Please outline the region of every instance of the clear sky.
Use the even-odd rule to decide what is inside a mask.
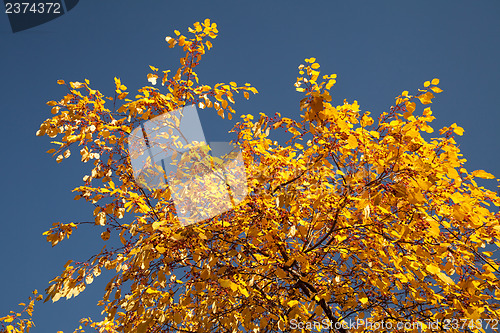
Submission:
[[[388,109],[403,90],[414,92],[426,81],[437,77],[444,92],[438,95],[431,107],[437,119],[433,123],[435,130],[456,123],[465,129],[465,135],[458,140],[469,170],[483,169],[500,177],[500,135],[498,129],[500,118],[500,2],[496,0],[484,1],[221,1],[174,1],[86,0],[81,2],[64,16],[29,30],[12,33],[6,13],[0,15],[0,36],[2,53],[0,71],[2,79],[0,92],[2,121],[0,134],[2,187],[0,202],[3,213],[0,232],[0,317],[26,300],[33,289],[44,290],[50,280],[59,274],[68,259],[83,260],[103,247],[97,228],[80,227],[72,237],[52,248],[42,235],[55,222],[92,221],[92,205],[73,200],[71,189],[79,185],[88,168],[80,162],[78,153],[58,165],[45,151],[51,148],[49,137],[35,137],[40,122],[51,116],[47,101],[63,98],[65,88],[56,84],[56,80],[77,81],[90,80],[92,87],[107,95],[113,94],[115,75],[131,90],[147,85],[148,65],[175,70],[179,63],[181,49],[169,49],[164,38],[176,29],[184,33],[195,22],[209,18],[218,24],[219,36],[197,71],[201,81],[210,84],[233,81],[241,85],[248,81],[261,92],[247,101],[240,97],[235,108],[240,114],[264,112],[298,118],[300,94],[293,87],[297,74],[297,67],[305,58],[316,57],[324,74],[338,73],[337,82],[333,89],[333,103],[341,104],[344,98],[351,102],[356,98],[363,109],[377,114]],[[107,282],[105,273],[75,299],[35,305],[35,327],[31,332],[72,332],[80,318],[91,316],[98,320],[100,310],[95,305]],[[199,112],[208,142],[232,139],[226,132],[235,123],[213,115]],[[495,183],[484,183],[494,190]]]

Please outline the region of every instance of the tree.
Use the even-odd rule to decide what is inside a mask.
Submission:
[[[355,102],[332,106],[330,92],[337,75],[320,75],[319,65],[313,57],[300,67],[295,89],[305,95],[300,104],[301,120],[261,114],[259,120],[244,114],[233,130],[238,135],[237,145],[242,151],[248,183],[248,196],[232,209],[196,224],[182,225],[176,215],[170,188],[146,188],[135,181],[126,145],[129,134],[142,122],[194,103],[203,109],[215,109],[221,117],[232,118],[235,93],[243,92],[245,98],[258,91],[249,85],[217,84],[213,87],[200,84],[194,69],[212,45],[208,39],[217,37],[217,26],[208,20],[189,29],[192,39],[175,31],[176,37],[165,38],[171,48],[178,45],[186,52],[173,78],[153,67],[147,77],[154,86],[161,77],[162,87],[145,86],[133,100],[127,98],[127,88],[116,78],[116,96],[107,98],[112,106],[100,92],[91,88],[89,81],[64,83],[70,91],[61,101],[49,101],[54,116],[44,121],[36,135],[63,136],[49,152],[60,162],[70,156],[71,149],[80,149],[82,162],[94,162],[91,174],[84,177],[84,184],[74,189],[75,197],[94,204],[95,225],[104,241],[118,236],[122,246],[101,250],[84,262],[69,262],[46,290],[48,301],[76,296],[104,270],[116,270],[100,302],[106,316],[101,322],[82,318],[82,325],[94,327],[101,332],[251,332],[302,331],[325,328],[340,332],[361,332],[370,328],[411,330],[457,332],[490,330],[500,316],[499,266],[490,250],[499,246],[500,214],[489,207],[500,206],[500,196],[476,183],[476,178],[493,179],[492,175],[482,170],[468,172],[453,135],[463,135],[463,129],[455,124],[442,129],[431,139],[433,115],[429,106],[417,113],[417,103],[427,106],[440,90],[438,78],[428,82],[412,96],[407,90],[397,97],[394,105],[375,120]],[[54,247],[83,223],[56,224],[44,234]],[[291,139],[283,146],[269,139],[270,132],[285,128]]]

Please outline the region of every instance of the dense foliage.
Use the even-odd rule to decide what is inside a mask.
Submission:
[[[49,102],[54,115],[43,123],[36,135],[61,138],[49,152],[60,162],[79,149],[82,162],[94,163],[91,174],[85,176],[75,198],[94,204],[95,226],[104,241],[118,236],[122,246],[96,249],[96,255],[83,262],[69,262],[46,290],[47,298],[54,301],[79,295],[104,270],[116,270],[100,302],[106,316],[101,322],[83,318],[79,332],[89,325],[102,332],[251,332],[307,331],[311,323],[326,323],[340,331],[363,332],[367,327],[347,327],[346,322],[369,319],[373,322],[420,323],[422,331],[484,331],[492,319],[500,317],[499,265],[487,250],[500,245],[500,218],[491,205],[500,206],[500,199],[494,192],[478,185],[475,178],[495,178],[483,170],[468,172],[453,135],[463,135],[463,129],[455,124],[435,132],[430,123],[435,119],[429,105],[440,91],[438,78],[428,82],[412,96],[407,90],[397,97],[394,105],[375,120],[355,102],[334,106],[329,92],[337,75],[320,75],[319,65],[313,57],[300,66],[295,88],[305,96],[300,102],[301,119],[261,114],[259,119],[244,114],[234,129],[245,161],[249,195],[232,210],[199,223],[183,226],[177,220],[169,189],[144,189],[134,181],[127,149],[127,137],[141,122],[194,103],[201,109],[214,109],[222,117],[232,119],[236,94],[258,93],[250,84],[220,83],[212,87],[201,84],[194,70],[218,33],[215,23],[208,20],[189,29],[191,39],[175,31],[176,37],[166,37],[169,47],[180,46],[186,52],[173,76],[152,66],[148,78],[152,85],[142,88],[132,100],[122,82],[116,78],[116,95],[108,98],[90,87],[90,81],[65,83],[70,91],[62,100]],[[44,235],[55,246],[83,223],[56,223]],[[26,325],[13,314],[2,318],[7,332],[23,332]],[[284,146],[269,139],[270,132],[285,129],[291,138]]]

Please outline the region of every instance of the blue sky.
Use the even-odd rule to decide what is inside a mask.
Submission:
[[[195,22],[209,18],[218,24],[219,36],[197,71],[201,81],[210,84],[233,81],[241,85],[248,81],[261,92],[247,101],[240,97],[235,108],[240,114],[264,112],[298,118],[300,94],[293,87],[297,74],[297,67],[305,58],[316,57],[323,74],[339,74],[333,90],[333,104],[356,99],[364,110],[377,114],[388,109],[402,90],[416,91],[425,81],[438,77],[443,91],[431,106],[437,119],[433,123],[435,129],[455,123],[465,128],[465,135],[458,139],[469,170],[483,169],[499,177],[500,67],[500,2],[496,1],[295,1],[191,1],[187,2],[110,0],[106,1],[82,1],[68,13],[41,26],[13,34],[6,14],[0,14],[0,35],[2,50],[0,99],[2,115],[0,141],[2,156],[1,171],[4,178],[0,204],[3,212],[0,248],[0,315],[4,315],[18,303],[25,301],[33,289],[44,290],[69,259],[83,260],[103,247],[97,228],[80,228],[70,239],[52,248],[41,234],[55,222],[92,221],[92,206],[73,200],[71,189],[79,185],[88,168],[83,166],[76,155],[58,165],[45,151],[51,148],[50,138],[34,136],[40,123],[51,115],[47,101],[64,97],[65,89],[56,84],[56,80],[77,81],[90,80],[92,87],[108,95],[113,93],[115,75],[132,90],[148,84],[146,77],[150,65],[165,69],[177,69],[181,49],[170,49],[164,39],[176,29],[184,33]],[[80,318],[91,316],[97,319],[100,311],[95,305],[107,281],[104,274],[76,299],[36,305],[34,317],[36,326],[31,332],[72,332]],[[226,133],[235,121],[222,120],[216,115],[199,112],[207,141],[225,141],[233,138]],[[486,183],[491,189],[495,189],[495,183]]]

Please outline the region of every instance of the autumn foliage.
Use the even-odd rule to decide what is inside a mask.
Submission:
[[[86,82],[57,82],[69,88],[65,98],[49,102],[54,116],[44,121],[36,135],[58,138],[50,152],[59,163],[78,150],[82,161],[94,165],[90,174],[83,177],[83,184],[75,189],[76,199],[94,204],[95,227],[104,244],[95,241],[96,254],[84,262],[68,262],[46,290],[47,300],[75,297],[104,270],[116,271],[99,302],[105,316],[101,322],[83,318],[78,333],[91,326],[101,332],[257,332],[302,331],[291,326],[291,321],[340,323],[363,318],[376,322],[424,323],[421,331],[432,331],[425,323],[440,322],[433,331],[445,331],[444,322],[459,319],[449,332],[486,331],[486,320],[500,318],[500,268],[491,251],[500,245],[500,197],[477,183],[476,178],[493,179],[492,175],[482,170],[468,172],[454,136],[464,132],[456,123],[435,132],[430,123],[435,119],[429,106],[440,90],[438,78],[427,82],[415,93],[404,91],[389,110],[375,119],[355,101],[333,106],[330,92],[337,75],[321,75],[316,59],[308,58],[300,68],[295,87],[301,94],[301,119],[291,119],[280,115],[243,115],[234,128],[244,158],[248,180],[248,196],[235,209],[190,226],[179,225],[169,189],[143,189],[134,181],[127,149],[127,135],[142,122],[164,113],[195,103],[202,112],[216,111],[222,118],[233,118],[236,95],[258,92],[250,84],[220,83],[212,87],[201,83],[194,70],[218,33],[216,25],[208,20],[189,29],[191,38],[179,33],[165,39],[170,47],[180,46],[185,52],[180,68],[171,73],[151,66],[149,82],[133,99],[120,79],[115,79],[116,94],[106,98]],[[44,235],[55,246],[84,223],[56,223]],[[283,145],[268,138],[273,131],[288,132],[289,140]],[[3,316],[7,332],[24,331],[21,326],[15,327]],[[102,247],[114,237],[122,242],[119,247]],[[364,328],[341,328],[337,331],[363,332]]]

